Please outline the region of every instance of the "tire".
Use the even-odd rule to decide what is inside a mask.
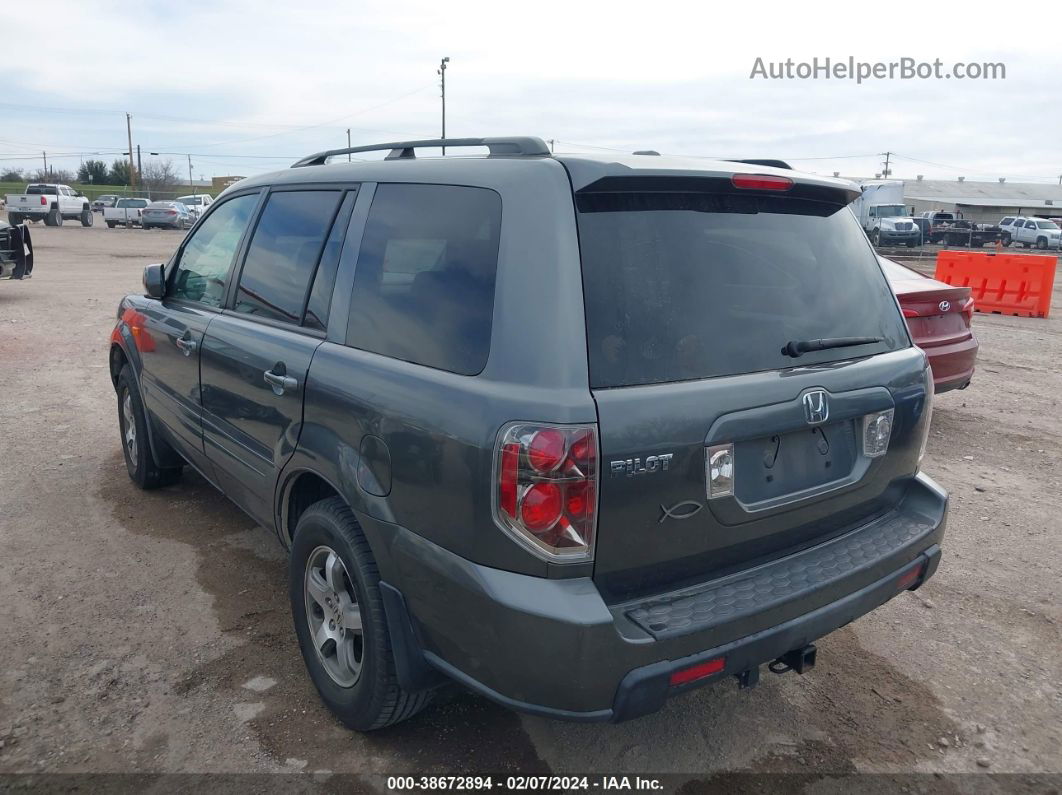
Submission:
[[[1047,239],[1043,237],[1038,237],[1036,243],[1036,248],[1040,250],[1045,250],[1048,246]]]
[[[432,699],[433,691],[407,692],[397,682],[394,658],[379,587],[380,578],[372,552],[351,510],[341,498],[335,497],[316,502],[301,515],[296,528],[289,563],[289,593],[298,643],[311,678],[326,706],[349,728],[359,731],[372,731],[406,720],[422,710]],[[328,607],[333,594],[338,594],[341,608]],[[325,635],[321,652],[313,639]],[[316,584],[318,597],[311,596],[312,584]],[[352,625],[360,623],[360,632]]]
[[[21,217],[18,213],[10,212],[8,214],[8,222],[13,226],[19,225],[22,221]]]
[[[112,229],[116,227],[116,222],[110,221],[105,221],[107,227]]]
[[[1022,245],[1025,249],[1027,249],[1031,248],[1031,244],[1026,242],[1023,242]]]
[[[172,484],[181,478],[182,467],[163,468],[158,466],[153,459],[148,441],[147,419],[131,367],[127,364],[121,370],[117,384],[118,410],[119,425],[125,462],[130,479],[142,489],[149,490]]]
[[[871,233],[870,239],[872,244],[876,246],[880,245],[880,234],[879,230],[875,229]]]
[[[92,211],[89,207],[85,207],[82,211],[80,218],[81,225],[84,227],[91,227],[94,223],[94,219]]]
[[[1003,234],[1001,241],[1003,247],[1009,247],[1013,242],[1012,238],[1010,234]]]
[[[53,217],[53,221],[52,225],[57,227],[62,226],[64,222],[64,218],[61,212],[60,213],[58,209],[54,209],[51,214]]]
[[[909,240],[905,245],[909,248],[914,248],[917,244],[917,242],[913,240]]]

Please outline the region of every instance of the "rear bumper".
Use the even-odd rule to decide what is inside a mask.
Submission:
[[[450,553],[405,530],[367,518],[362,522],[375,550],[382,550],[380,573],[401,597],[397,602],[407,614],[397,618],[389,605],[389,624],[409,626],[409,642],[394,644],[413,657],[398,664],[401,672],[429,666],[489,698],[517,710],[571,721],[620,721],[654,712],[673,694],[755,668],[830,633],[908,589],[916,588],[936,571],[945,524],[947,495],[928,478],[922,474],[911,480],[906,496],[895,511],[820,545],[745,572],[641,602],[606,606],[590,578],[544,579],[482,567]],[[721,656],[725,666],[710,677],[680,687],[669,687],[670,673]],[[899,579],[916,569],[921,571],[911,583]]]
[[[973,376],[979,345],[978,341],[972,335],[967,339],[948,344],[923,347],[929,361],[934,380],[934,389],[937,394],[965,386],[970,382]]]

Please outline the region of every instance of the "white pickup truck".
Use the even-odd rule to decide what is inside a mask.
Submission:
[[[8,194],[6,200],[9,222],[13,225],[17,225],[24,221],[42,221],[49,226],[61,226],[65,219],[79,219],[83,227],[93,226],[93,216],[89,199],[68,185],[39,183],[27,185],[25,194]]]
[[[106,224],[109,228],[113,228],[117,225],[122,225],[126,227],[137,226],[142,226],[142,213],[151,201],[144,198],[120,198],[113,207],[105,207],[103,211],[103,217]]]

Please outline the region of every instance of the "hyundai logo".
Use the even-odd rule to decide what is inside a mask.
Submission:
[[[941,312],[948,312],[951,306],[950,302],[945,300],[940,302],[938,306]]]
[[[802,399],[806,420],[808,424],[816,425],[824,422],[828,419],[829,413],[829,406],[827,394],[824,390],[814,390],[804,394]]]

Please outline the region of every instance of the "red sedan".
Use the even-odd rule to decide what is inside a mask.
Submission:
[[[969,287],[954,287],[923,275],[886,258],[879,257],[884,271],[898,299],[914,343],[926,352],[933,372],[936,393],[968,386],[972,378],[979,345],[971,330],[974,301]]]

